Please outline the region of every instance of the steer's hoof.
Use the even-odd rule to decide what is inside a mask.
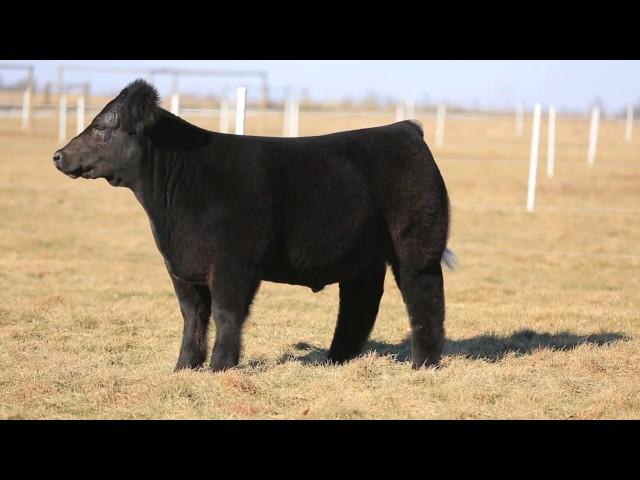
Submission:
[[[183,370],[193,370],[201,368],[204,362],[205,361],[193,360],[185,360],[179,359],[174,369],[174,373]]]
[[[233,368],[237,366],[237,363],[223,362],[212,362],[209,367],[212,372],[221,372]]]
[[[329,354],[327,358],[327,359],[330,364],[341,365],[350,361],[354,359],[359,356],[359,352],[355,354],[346,355],[334,354]]]
[[[412,361],[412,367],[414,370],[423,369],[437,369],[442,366],[441,361],[441,356],[436,359],[427,359],[420,361]]]
[[[174,373],[187,370],[195,370],[199,368],[199,366],[183,365],[176,365],[174,368]]]

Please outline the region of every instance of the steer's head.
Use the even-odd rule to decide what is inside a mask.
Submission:
[[[144,154],[143,131],[153,125],[159,115],[158,94],[154,87],[142,80],[136,80],[130,84],[96,116],[88,127],[65,146],[54,154],[53,160],[56,167],[62,172],[72,178],[82,177],[91,179],[104,178],[113,186],[131,185],[137,177]]]

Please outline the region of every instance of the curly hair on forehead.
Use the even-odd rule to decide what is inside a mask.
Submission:
[[[144,80],[139,78],[130,83],[121,91],[120,95],[126,97],[127,100],[138,100],[152,103],[157,105],[160,99],[159,94],[156,88]]]
[[[154,122],[157,118],[160,98],[156,88],[142,79],[137,79],[125,87],[121,92],[119,96],[123,107],[121,114],[124,128],[129,131],[139,133]]]

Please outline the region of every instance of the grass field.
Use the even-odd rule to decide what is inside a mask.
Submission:
[[[640,418],[640,141],[624,144],[623,123],[603,122],[595,167],[586,167],[588,122],[558,118],[556,178],[548,179],[541,161],[536,213],[524,212],[530,134],[516,138],[512,119],[448,120],[444,149],[433,149],[449,189],[453,210],[450,246],[459,257],[459,269],[445,273],[447,347],[441,370],[412,371],[409,363],[408,320],[392,275],[388,275],[380,313],[365,355],[343,366],[324,365],[337,314],[338,289],[335,284],[316,294],[303,287],[263,283],[245,328],[243,356],[239,368],[216,374],[205,371],[172,373],[180,346],[182,320],[171,283],[152,238],[147,218],[129,190],[112,188],[104,181],[71,180],[55,170],[50,159],[57,146],[54,122],[38,118],[32,136],[19,133],[18,120],[0,120],[0,418],[307,418],[312,419],[417,418]],[[393,116],[338,118],[302,115],[300,133],[310,135],[393,122]],[[280,135],[282,117],[247,118],[248,134]],[[424,118],[426,141],[432,145],[434,119]],[[217,119],[186,118],[207,128],[217,129]],[[542,134],[541,159],[545,159],[546,137]]]

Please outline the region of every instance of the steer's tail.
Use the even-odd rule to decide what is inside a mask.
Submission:
[[[457,264],[457,258],[453,251],[452,251],[447,248],[446,247],[445,251],[442,256],[441,261],[443,263],[452,271],[456,268]]]

